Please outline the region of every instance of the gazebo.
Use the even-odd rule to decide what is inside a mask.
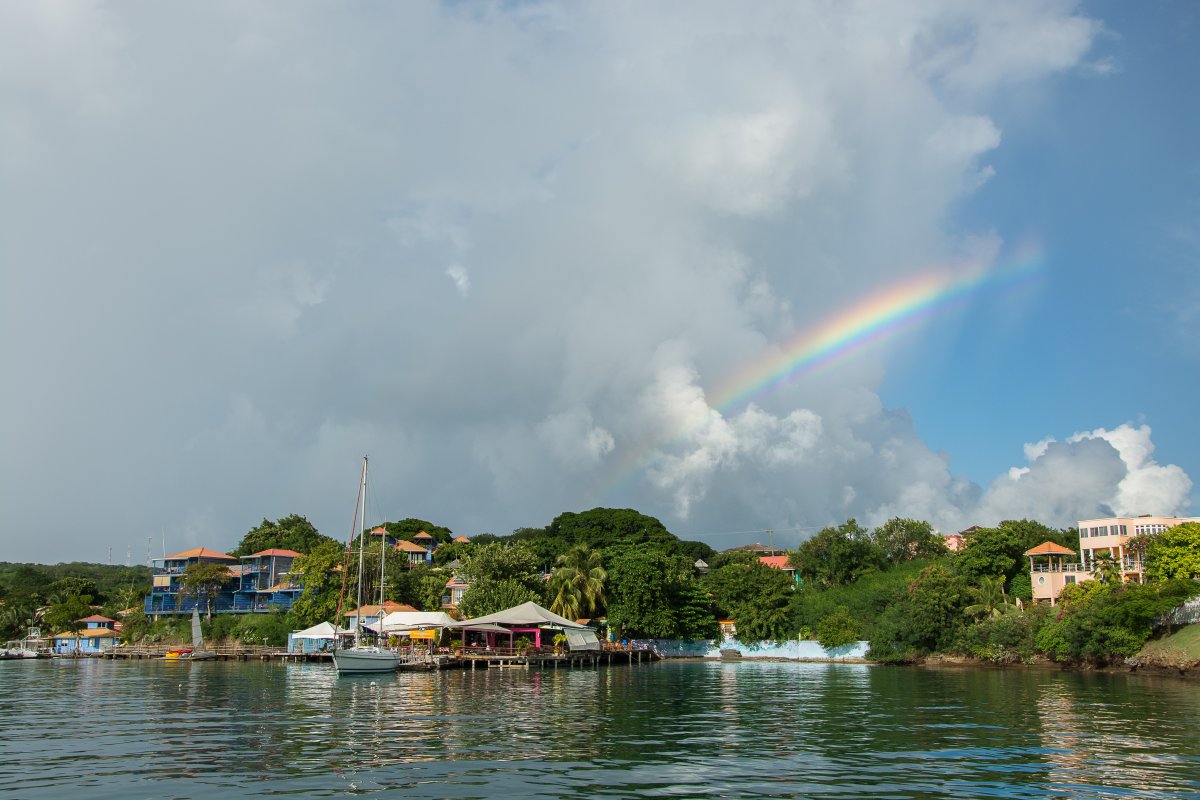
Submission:
[[[514,635],[524,633],[533,635],[535,647],[542,647],[541,633],[545,630],[562,631],[567,637],[571,651],[586,650],[599,650],[600,646],[594,630],[589,627],[567,619],[544,608],[531,600],[518,606],[488,615],[455,623],[452,627],[467,630],[486,631],[491,646],[495,632],[508,632],[511,645]]]
[[[1048,601],[1053,605],[1066,585],[1089,579],[1091,575],[1078,563],[1079,553],[1074,550],[1052,542],[1046,541],[1026,551],[1024,555],[1030,559],[1030,570],[1034,601]],[[1074,561],[1067,563],[1067,557],[1072,557]]]

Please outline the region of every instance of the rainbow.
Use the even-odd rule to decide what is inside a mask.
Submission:
[[[938,314],[963,305],[986,288],[999,288],[1019,283],[1038,273],[1043,261],[1040,245],[1031,241],[1016,249],[1013,260],[989,270],[984,264],[970,264],[951,269],[931,269],[894,284],[851,305],[812,328],[803,330],[738,371],[719,381],[710,393],[712,407],[724,415],[745,407],[753,400],[908,330]],[[623,457],[616,479],[608,483],[607,495],[658,459],[661,442],[649,442]]]

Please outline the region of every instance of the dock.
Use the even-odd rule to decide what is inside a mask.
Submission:
[[[657,653],[646,647],[626,647],[611,645],[596,651],[565,651],[546,648],[509,649],[459,648],[431,653],[423,651],[401,652],[400,671],[418,671],[444,669],[478,670],[484,669],[525,668],[546,670],[590,668],[624,664],[639,664],[661,659]],[[332,654],[328,652],[289,652],[284,648],[253,645],[222,645],[210,649],[214,656],[205,660],[278,662],[287,663],[332,663]],[[129,645],[97,653],[53,654],[54,659],[162,660],[169,650],[178,649],[178,645]]]

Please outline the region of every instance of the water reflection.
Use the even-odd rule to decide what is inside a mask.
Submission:
[[[690,662],[579,670],[488,670],[343,677],[314,664],[60,662],[0,663],[0,713],[6,721],[19,720],[21,735],[0,737],[0,796],[47,798],[67,794],[196,798],[289,794],[301,797],[382,791],[416,797],[862,796],[1135,797],[1200,797],[1199,700],[1193,686],[1182,682],[1018,670],[926,670],[831,664]]]

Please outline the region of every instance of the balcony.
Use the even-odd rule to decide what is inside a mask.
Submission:
[[[1032,573],[1090,573],[1091,569],[1076,563],[1066,563],[1062,564],[1054,563],[1033,564]]]

